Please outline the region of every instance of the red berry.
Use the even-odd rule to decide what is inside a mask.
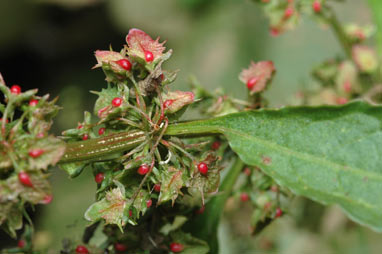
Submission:
[[[336,103],[339,105],[342,105],[347,103],[348,101],[348,99],[343,97],[339,97],[336,99]]]
[[[172,252],[177,253],[183,251],[184,247],[183,245],[179,243],[174,242],[170,244],[170,248]]]
[[[7,119],[5,119],[5,123],[9,123],[9,120]],[[0,118],[0,122],[4,121],[2,120],[4,119]]]
[[[197,167],[199,171],[202,175],[207,175],[208,171],[208,167],[206,163],[202,162],[198,164]]]
[[[164,101],[163,105],[164,109],[166,109],[171,106],[174,101],[174,100],[169,99],[169,100]]]
[[[156,192],[160,192],[161,188],[161,185],[159,184],[155,184],[154,187],[154,191]]]
[[[17,243],[18,248],[24,248],[25,246],[25,240],[21,239],[18,241],[18,245]]]
[[[350,93],[352,89],[352,85],[350,81],[346,81],[343,83],[343,87],[344,91],[349,93],[349,91]]]
[[[146,62],[152,62],[154,60],[154,56],[152,52],[150,51],[145,51],[144,53]]]
[[[118,107],[121,106],[122,102],[123,102],[122,98],[118,97],[117,97],[112,100],[112,104],[114,107]]]
[[[240,198],[242,202],[245,202],[249,200],[249,196],[246,192],[242,192],[244,193],[241,193]]]
[[[244,169],[244,174],[248,176],[252,175],[251,174],[251,169],[247,167],[245,168]]]
[[[21,93],[21,87],[17,85],[12,85],[14,86],[11,86],[10,90],[12,94],[16,94],[17,95]]]
[[[82,129],[83,127],[82,123],[81,125],[80,123],[77,128],[78,129]]]
[[[271,27],[270,30],[270,35],[274,37],[276,37],[280,34],[280,30],[276,27]]]
[[[138,172],[138,174],[143,175],[147,174],[149,171],[149,166],[145,164],[143,164],[139,167]]]
[[[133,215],[131,210],[129,210],[129,217],[133,217],[131,216]]]
[[[115,243],[114,245],[114,249],[118,252],[123,252],[127,250],[127,246],[125,244],[119,243]]]
[[[146,202],[147,208],[151,207],[152,205],[152,200],[151,199],[147,201]]]
[[[287,19],[291,17],[293,15],[294,11],[292,7],[287,7],[289,8],[285,9],[284,16],[285,19]]]
[[[46,135],[42,132],[39,133],[35,136],[38,138],[42,138]]]
[[[130,71],[132,66],[131,62],[129,60],[125,59],[121,59],[115,62],[121,67],[127,71]]]
[[[162,73],[160,76],[160,80],[163,81],[165,78],[164,74]]]
[[[36,99],[32,99],[29,101],[29,105],[32,107],[36,106],[38,104],[38,100]]]
[[[198,210],[195,211],[196,214],[203,214],[205,209],[205,206],[200,207]]]
[[[78,245],[76,248],[76,254],[87,254],[89,253],[88,249],[84,246],[82,245]]]
[[[95,178],[95,182],[99,184],[104,180],[104,174],[103,173],[100,173],[96,174]]]
[[[36,148],[38,149],[33,149],[29,151],[28,155],[33,158],[37,158],[41,156],[44,152],[44,150],[42,149]]]
[[[272,185],[270,189],[271,189],[272,192],[276,192],[276,194],[279,190],[278,186],[276,185]]]
[[[272,206],[272,202],[266,202],[264,205],[264,210],[269,210]]]
[[[88,134],[84,134],[82,138],[83,141],[84,139],[84,141],[89,139],[89,135]]]
[[[359,30],[361,31],[357,31],[356,33],[356,37],[357,35],[358,39],[363,40],[366,38],[365,33],[364,35],[363,31]]]
[[[100,136],[104,134],[106,129],[102,127],[102,129],[101,127],[98,131],[98,133]]]
[[[212,143],[211,148],[214,150],[218,150],[221,145],[222,144],[218,141],[216,141]]]
[[[246,84],[248,89],[251,90],[254,88],[258,80],[258,78],[256,77],[254,77],[250,79],[246,82],[248,83]]]
[[[281,217],[283,213],[281,209],[279,208],[277,208],[276,211],[275,218]]]
[[[321,5],[320,1],[317,0],[313,2],[312,7],[314,11],[314,12],[319,13],[321,10]]]
[[[43,204],[48,204],[52,202],[53,198],[53,196],[51,195],[46,195],[42,201]]]
[[[33,187],[33,185],[28,174],[22,171],[18,174],[18,178],[20,182],[21,183],[26,186],[31,187]]]

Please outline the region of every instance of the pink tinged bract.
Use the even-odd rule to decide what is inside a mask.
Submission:
[[[177,112],[179,110],[185,106],[194,102],[194,96],[193,92],[175,91],[174,92],[170,91],[168,93],[163,95],[163,99],[165,103],[165,108],[166,112],[173,113]],[[167,103],[170,102],[172,103]]]
[[[128,54],[133,57],[138,57],[143,59],[148,62],[155,61],[162,56],[165,49],[164,45],[166,41],[159,43],[159,36],[155,41],[147,34],[143,31],[139,29],[134,28],[130,29],[128,34],[126,37],[126,41],[128,45]],[[151,61],[147,61],[147,52],[149,52],[153,55],[153,59],[148,59]]]
[[[105,63],[113,63],[124,58],[119,52],[116,52],[107,50],[105,51],[101,50],[97,50],[96,52],[95,50],[95,56],[97,60],[97,64],[92,68],[102,67],[102,64]]]
[[[252,61],[248,69],[244,69],[240,74],[239,77],[240,81],[241,81],[246,84],[251,94],[257,93],[262,91],[265,90],[267,84],[271,79],[275,71],[275,69],[274,65],[272,61],[261,61],[256,63]],[[253,85],[248,86],[248,82],[256,79],[256,83]]]
[[[367,46],[359,45],[355,45],[352,49],[352,56],[354,61],[359,69],[363,72],[365,72],[370,73],[375,71],[378,67],[378,62],[375,51],[371,48]]]

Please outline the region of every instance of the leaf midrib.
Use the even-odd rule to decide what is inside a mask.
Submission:
[[[237,131],[236,130],[222,127],[218,127],[222,134],[229,132],[236,135],[240,135],[244,137],[249,138],[261,144],[270,148],[287,153],[291,155],[295,155],[295,157],[308,161],[315,162],[320,162],[317,164],[328,164],[328,168],[331,165],[339,171],[350,172],[348,171],[355,173],[364,177],[365,175],[369,176],[378,180],[382,180],[382,175],[367,171],[361,169],[343,165],[330,161],[315,156],[310,154],[297,151],[284,146],[279,145],[273,142],[270,142],[248,134],[243,132]],[[307,159],[311,158],[312,160]]]

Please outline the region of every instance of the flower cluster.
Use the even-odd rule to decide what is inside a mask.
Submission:
[[[21,229],[23,225],[23,217],[26,207],[38,204],[47,204],[51,202],[53,197],[51,191],[51,187],[47,179],[48,175],[47,168],[51,165],[55,165],[64,153],[65,149],[65,143],[48,133],[52,123],[52,119],[58,111],[59,107],[55,105],[56,99],[49,101],[49,94],[42,97],[37,96],[37,89],[23,92],[19,85],[7,86],[0,74],[0,90],[4,96],[4,100],[5,104],[0,103],[0,111],[2,115],[0,123],[0,226],[13,237],[16,237],[16,230]]]
[[[208,251],[207,244],[181,231],[179,226],[168,229],[175,216],[186,215],[191,211],[203,206],[210,193],[214,193],[219,185],[220,157],[210,148],[210,143],[199,139],[182,139],[164,136],[168,124],[178,119],[195,100],[194,92],[170,91],[168,85],[175,80],[176,72],[162,70],[162,63],[171,56],[171,50],[165,52],[164,43],[159,43],[159,38],[155,40],[141,30],[131,29],[126,38],[127,43],[120,52],[98,50],[94,53],[98,63],[93,68],[102,68],[106,76],[107,87],[98,92],[92,92],[99,97],[95,102],[94,115],[99,119],[94,122],[91,112],[85,112],[84,120],[74,128],[63,132],[63,137],[68,143],[67,150],[60,167],[68,172],[71,177],[77,177],[89,164],[92,168],[97,186],[96,200],[85,213],[85,218],[93,223],[105,221],[104,233],[111,239],[110,245],[117,251],[124,246],[129,246],[129,251],[150,249],[153,253],[186,248],[192,251],[193,245],[201,245]],[[139,245],[148,239],[146,229],[154,218],[158,218],[151,232],[155,244]],[[165,216],[155,216],[170,209],[174,211]],[[120,153],[116,153],[115,141],[121,146]],[[94,251],[92,246],[80,245],[81,249],[88,248]],[[102,150],[103,157],[93,156]],[[135,232],[134,237],[122,232]],[[77,246],[73,245],[68,247],[71,252]],[[80,148],[85,144],[90,150]],[[108,156],[108,149],[114,152]]]
[[[273,36],[277,36],[282,33],[288,30],[294,29],[300,22],[300,18],[301,14],[305,14],[314,15],[316,19],[320,21],[324,21],[323,13],[326,8],[326,0],[253,0],[260,3],[263,9],[265,14],[268,18],[270,23],[270,34]]]

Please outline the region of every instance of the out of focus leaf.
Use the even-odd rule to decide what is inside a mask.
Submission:
[[[174,242],[181,243],[184,247],[183,251],[180,253],[185,254],[205,254],[209,253],[209,248],[207,242],[204,241],[194,237],[191,234],[182,232],[183,231],[176,231],[170,234]]]
[[[177,216],[176,216],[172,224],[169,223],[164,225],[160,230],[161,233],[165,235],[168,235],[169,233],[178,229],[188,220],[187,217],[179,215]]]

